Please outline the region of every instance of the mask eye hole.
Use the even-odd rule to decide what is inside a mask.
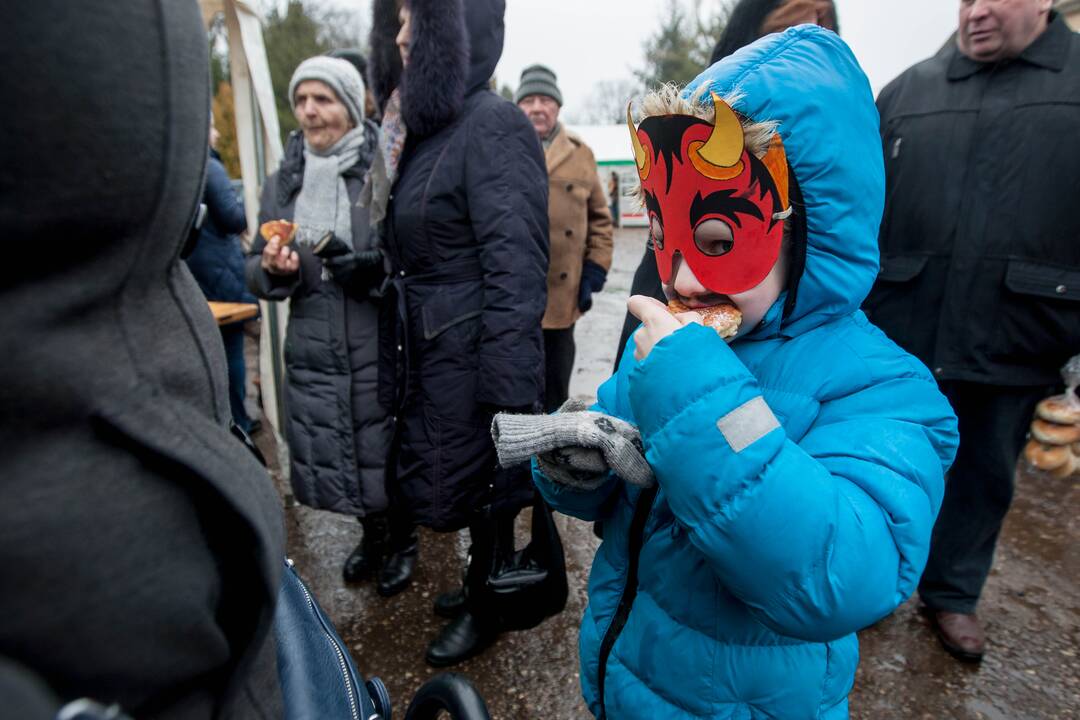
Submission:
[[[656,215],[652,214],[650,216],[650,233],[653,243],[655,249],[663,251],[664,246],[664,236],[663,227]]]
[[[705,220],[697,225],[694,230],[694,242],[699,251],[705,255],[714,257],[725,255],[733,249],[734,241],[732,228],[722,220],[713,218]]]

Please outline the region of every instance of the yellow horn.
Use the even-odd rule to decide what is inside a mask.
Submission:
[[[631,112],[631,107],[632,103],[628,103],[627,110],[627,123],[631,138],[634,154],[639,175],[643,180],[648,174],[647,168],[648,162],[648,158],[647,153],[638,136],[637,131],[632,119]]]
[[[709,138],[698,151],[701,158],[715,166],[727,168],[733,167],[740,161],[744,148],[744,138],[742,126],[738,117],[729,105],[713,92],[711,94],[715,111],[714,128]]]

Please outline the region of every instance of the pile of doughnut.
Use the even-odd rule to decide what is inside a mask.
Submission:
[[[1046,398],[1037,405],[1034,419],[1031,424],[1030,439],[1023,451],[1025,459],[1035,468],[1047,472],[1055,478],[1067,478],[1080,469],[1080,402],[1071,388],[1067,394]]]

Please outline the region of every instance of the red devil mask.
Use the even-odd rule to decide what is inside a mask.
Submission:
[[[743,128],[738,116],[721,98],[712,94],[716,117],[714,123],[689,115],[649,116],[635,129],[628,107],[627,117],[661,279],[666,284],[671,284],[675,254],[680,253],[700,282],[713,293],[732,295],[752,289],[763,281],[778,259],[783,233],[783,219],[789,214],[787,160],[779,135],[774,135],[767,153],[761,160],[745,149]]]

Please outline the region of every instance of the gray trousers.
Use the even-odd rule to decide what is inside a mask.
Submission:
[[[1016,461],[1025,441],[1035,405],[1054,390],[1049,387],[1003,387],[947,380],[940,386],[958,416],[960,438],[957,458],[946,478],[944,500],[933,531],[929,558],[919,586],[920,597],[931,609],[965,613],[974,611],[992,564],[996,543],[1013,495]]]

